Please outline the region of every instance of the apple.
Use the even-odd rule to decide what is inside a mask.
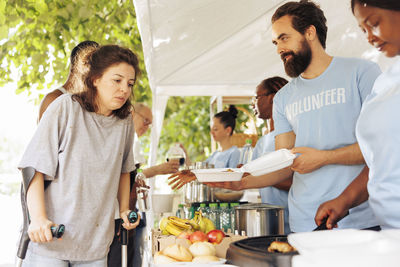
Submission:
[[[197,232],[192,233],[189,238],[189,239],[192,243],[199,242],[207,242],[208,240],[208,238],[206,234],[200,231],[195,231]]]
[[[177,238],[184,239],[188,239],[189,241],[190,237],[190,236],[193,232],[189,230],[185,231],[184,231],[180,233],[177,237]]]
[[[225,237],[225,235],[223,231],[215,229],[216,230],[212,230],[207,233],[208,240],[210,243],[217,244],[221,243],[223,238]]]

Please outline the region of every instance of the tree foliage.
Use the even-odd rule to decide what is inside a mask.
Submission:
[[[200,161],[205,160],[206,153],[205,149],[210,147],[209,106],[209,97],[171,97],[169,100],[165,115],[166,119],[163,130],[161,133],[160,143],[168,144],[170,145],[176,142],[183,143],[190,156],[192,161]],[[168,147],[164,147],[159,150],[161,154],[166,155]],[[178,110],[182,110],[184,112],[175,112]]]
[[[140,35],[137,27],[135,10],[131,0],[26,0],[0,0],[0,78],[0,86],[15,79],[12,66],[18,71],[16,94],[26,91],[30,93],[34,102],[38,104],[49,88],[61,85],[65,82],[68,75],[68,61],[70,53],[74,46],[83,40],[92,40],[102,44],[118,44],[129,48],[136,52],[140,60],[143,73],[135,89],[135,100],[143,102],[151,103],[151,93],[144,64]],[[164,161],[164,156],[170,145],[175,142],[182,142],[190,153],[193,160],[203,160],[205,156],[205,148],[210,147],[209,121],[209,97],[171,97],[168,103],[159,149],[159,159]],[[145,139],[146,147],[150,147],[148,135]]]
[[[92,40],[102,44],[117,44],[128,47],[137,53],[140,59],[142,71],[144,70],[142,49],[140,37],[136,22],[136,18],[132,1],[80,0],[65,1],[61,0],[0,0],[0,39],[2,43],[0,55],[2,65],[0,76],[4,78],[0,82],[0,86],[7,82],[12,82],[11,63],[18,69],[18,88],[17,93],[24,91],[40,90],[62,84],[68,76],[68,61],[71,50],[80,42],[86,40]],[[152,99],[145,71],[135,92],[136,98],[142,100]]]

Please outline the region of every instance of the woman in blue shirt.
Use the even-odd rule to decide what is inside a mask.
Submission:
[[[214,152],[206,161],[208,163],[214,165],[215,168],[235,168],[238,164],[240,156],[240,152],[237,147],[232,144],[231,137],[235,128],[237,114],[238,112],[236,108],[232,104],[227,111],[223,111],[218,113],[214,116],[213,121],[211,128],[211,134],[213,138],[219,145],[220,149]]]
[[[219,145],[219,150],[215,151],[205,162],[214,165],[215,168],[236,168],[239,162],[240,156],[240,152],[238,148],[232,144],[231,137],[235,128],[237,115],[238,111],[233,105],[229,105],[229,110],[220,112],[214,115],[211,127],[211,134],[213,138]],[[192,172],[185,170],[184,171],[178,172],[172,175],[168,178],[173,189],[179,189],[185,184],[196,179]],[[187,164],[190,164],[190,160],[188,160],[188,156],[186,155]]]

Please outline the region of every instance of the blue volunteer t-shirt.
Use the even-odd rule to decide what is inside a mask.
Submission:
[[[398,120],[400,112],[400,59],[397,62],[377,79],[372,92],[365,101],[358,120],[356,130],[358,142],[366,162],[370,169],[368,186],[369,198],[369,203],[375,214],[382,229],[395,228],[400,228],[400,124]]]
[[[370,92],[376,78],[381,72],[377,64],[362,59],[334,57],[326,70],[316,78],[312,79],[295,78],[278,92],[274,98],[273,113],[276,135],[292,131],[296,136],[295,147],[309,147],[321,150],[331,150],[347,146],[356,143],[355,128],[362,104],[366,97]],[[314,218],[319,205],[338,196],[363,169],[364,165],[326,165],[319,169],[307,174],[294,173],[292,186],[289,192],[289,220],[291,230],[295,232],[310,231],[316,227]],[[367,228],[378,224],[367,202],[350,210],[350,214],[338,223],[339,228]]]
[[[288,192],[271,186],[268,187],[260,188],[260,192],[262,203],[266,203],[280,206],[284,207],[284,219],[285,223],[284,225],[285,231],[285,235],[290,233],[289,221],[288,202]],[[273,131],[261,137],[257,142],[255,147],[253,151],[252,160],[254,160],[268,153],[275,151],[275,132]]]
[[[236,168],[239,162],[240,156],[240,152],[237,146],[232,146],[232,147],[224,151],[216,151],[205,161],[210,164],[214,164],[215,169],[216,168]]]

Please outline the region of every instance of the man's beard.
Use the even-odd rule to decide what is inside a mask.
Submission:
[[[295,53],[292,51],[281,54],[281,57],[284,62],[284,66],[286,74],[291,77],[293,78],[297,77],[306,70],[306,69],[309,65],[311,61],[312,53],[310,47],[306,41],[305,39],[304,39],[301,44],[301,49],[299,52]],[[285,62],[284,58],[289,55],[293,56],[293,57]]]

